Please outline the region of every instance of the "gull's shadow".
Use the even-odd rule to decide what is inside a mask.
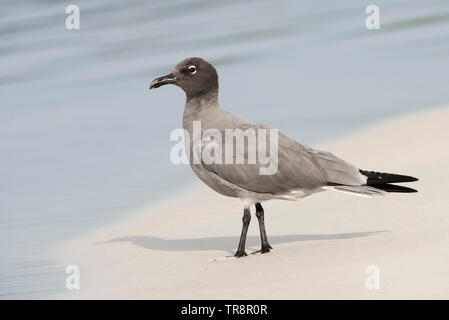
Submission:
[[[235,236],[200,238],[170,239],[166,239],[150,236],[129,236],[116,238],[96,244],[101,244],[119,242],[130,242],[134,245],[148,249],[167,251],[182,251],[213,250],[220,250],[228,252],[237,245],[239,238]],[[333,240],[349,239],[370,236],[388,231],[372,231],[368,232],[343,233],[333,234],[307,234],[269,236],[269,241],[272,245],[302,241]],[[260,236],[247,236],[247,247],[256,247],[260,246]]]

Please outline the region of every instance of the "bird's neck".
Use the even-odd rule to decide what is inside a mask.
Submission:
[[[219,107],[218,98],[218,89],[216,90],[211,90],[203,94],[196,94],[195,96],[191,96],[187,95],[186,98],[186,109],[195,109],[199,111],[200,110],[207,108],[212,108]]]

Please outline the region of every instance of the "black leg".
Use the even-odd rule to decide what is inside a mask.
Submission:
[[[264,211],[261,205],[259,202],[255,204],[256,208],[256,217],[258,218],[261,240],[261,253],[265,253],[269,252],[272,247],[269,245],[267,237],[266,232],[264,221]]]
[[[245,246],[248,228],[250,223],[251,217],[249,208],[244,208],[244,213],[242,219],[243,225],[240,239],[237,252],[236,251],[235,257],[242,257],[247,255],[245,251]]]

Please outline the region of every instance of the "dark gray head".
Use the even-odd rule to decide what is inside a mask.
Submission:
[[[150,89],[157,88],[166,84],[174,84],[183,89],[186,94],[188,100],[201,96],[214,95],[218,95],[218,75],[215,68],[208,62],[200,58],[192,57],[193,58],[188,58],[178,63],[170,74],[154,79],[150,85]]]

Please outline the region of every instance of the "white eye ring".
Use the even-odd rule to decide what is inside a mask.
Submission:
[[[190,74],[194,74],[198,71],[197,70],[196,66],[192,65],[191,65],[187,67],[187,71],[188,70]]]

